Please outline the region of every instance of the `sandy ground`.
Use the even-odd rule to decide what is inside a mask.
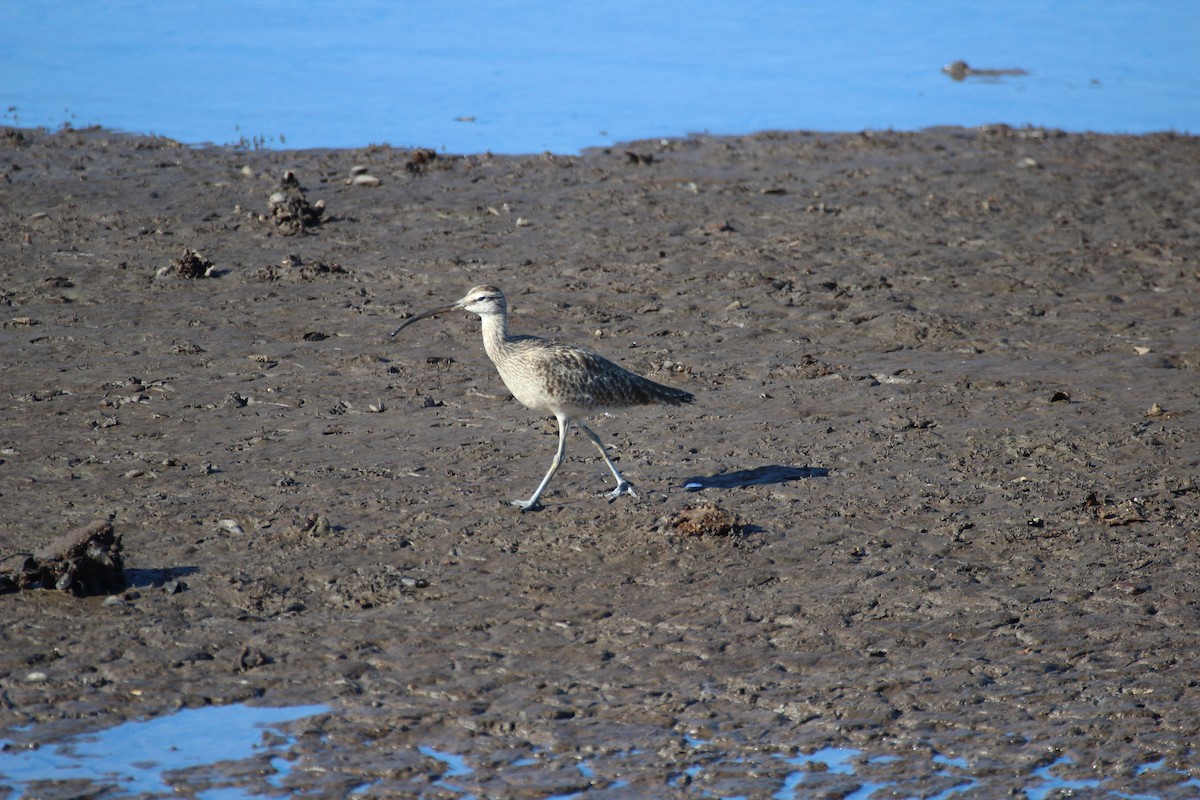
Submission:
[[[122,537],[127,590],[109,597],[30,589],[0,595],[0,727],[28,742],[211,703],[326,704],[329,713],[295,724],[286,787],[313,796],[463,796],[437,780],[447,768],[417,746],[467,755],[475,771],[458,781],[478,797],[772,795],[786,771],[778,756],[831,744],[904,757],[881,765],[929,796],[946,787],[927,775],[935,757],[963,758],[981,796],[1000,796],[1049,764],[1118,791],[1194,798],[1200,770],[1200,435],[1200,139],[1173,135],[1121,137],[999,127],[846,135],[795,133],[645,142],[579,156],[455,157],[392,148],[291,152],[196,149],[103,131],[0,131],[0,568],[9,573],[53,537],[103,519]],[[641,408],[593,421],[641,498],[604,499],[613,479],[577,431],[541,512],[521,514],[506,501],[529,495],[551,462],[557,427],[513,401],[483,353],[477,318],[457,312],[387,336],[409,314],[450,302],[481,282],[507,291],[514,330],[586,345],[653,379],[696,394],[694,406]],[[692,531],[678,515],[709,503],[730,525]],[[263,792],[269,765],[236,778]],[[838,798],[858,786],[823,775]]]

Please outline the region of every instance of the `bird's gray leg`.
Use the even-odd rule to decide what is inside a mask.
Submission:
[[[539,499],[564,459],[566,443],[566,435],[570,420],[563,416],[557,416],[559,427],[559,442],[557,451],[550,467],[540,484],[528,500],[515,500],[510,502],[519,508],[523,511],[540,509]]]
[[[607,496],[614,500],[625,493],[637,498],[632,486],[629,482],[622,477],[615,465],[609,457],[603,444],[598,435],[582,422],[576,420],[576,424],[596,446],[617,482],[617,488]]]

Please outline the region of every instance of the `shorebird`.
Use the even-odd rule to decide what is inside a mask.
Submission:
[[[471,289],[464,297],[449,305],[421,313],[405,321],[391,335],[422,319],[460,309],[481,317],[484,349],[508,389],[517,400],[529,409],[555,416],[559,430],[558,449],[544,478],[529,498],[511,502],[523,511],[540,509],[540,498],[564,459],[568,429],[573,423],[594,443],[617,482],[617,487],[608,496],[614,500],[625,493],[637,498],[632,486],[620,473],[597,435],[579,417],[610,409],[649,404],[679,405],[692,402],[695,396],[685,391],[660,384],[631,372],[591,350],[533,336],[509,334],[506,299],[501,290],[493,286],[483,285]]]

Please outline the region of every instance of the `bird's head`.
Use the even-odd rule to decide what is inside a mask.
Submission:
[[[502,291],[494,286],[482,285],[473,288],[463,297],[452,304],[424,312],[411,317],[392,332],[393,337],[406,327],[424,318],[456,310],[463,310],[483,317],[491,315],[503,315],[506,311],[506,300]]]

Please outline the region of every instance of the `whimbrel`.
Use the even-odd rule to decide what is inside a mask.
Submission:
[[[609,409],[648,404],[680,405],[694,401],[693,395],[685,391],[660,384],[633,373],[590,350],[532,336],[509,334],[506,301],[501,290],[493,286],[476,286],[455,303],[419,314],[407,320],[393,332],[392,336],[421,319],[460,309],[481,317],[484,348],[507,388],[517,400],[529,409],[552,415],[557,419],[559,430],[558,448],[548,471],[529,499],[511,501],[523,511],[539,509],[541,496],[564,459],[567,430],[573,423],[594,443],[617,482],[617,488],[608,496],[613,499],[625,494],[637,497],[630,483],[620,474],[597,434],[581,421],[580,417]]]

